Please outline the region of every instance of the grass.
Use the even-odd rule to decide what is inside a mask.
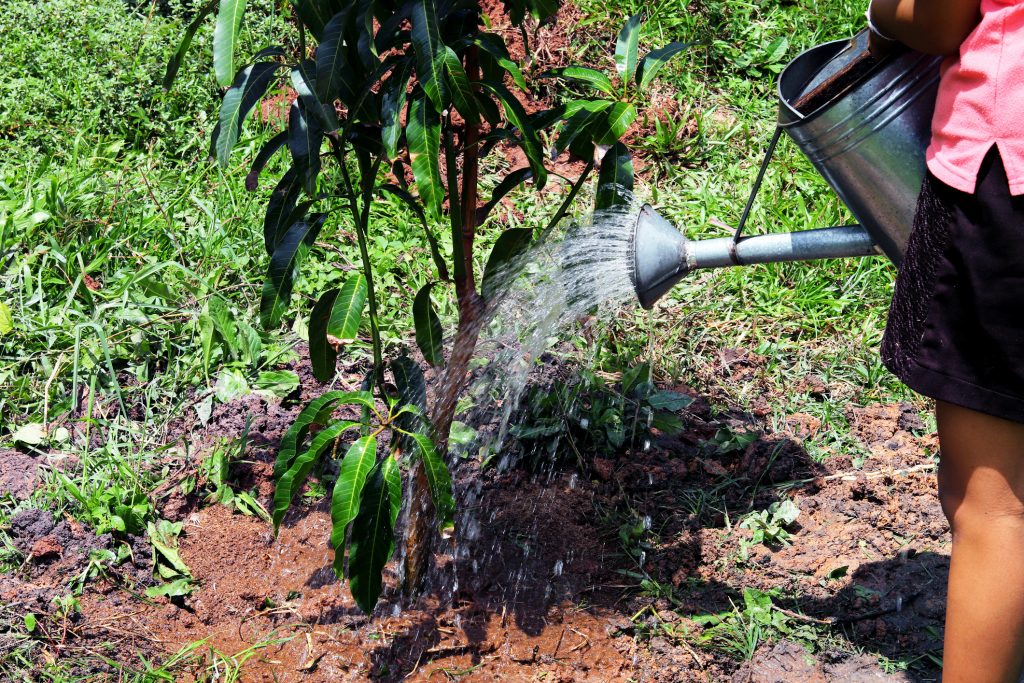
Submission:
[[[85,7],[65,0],[9,0],[0,8],[1,56],[13,77],[0,83],[0,280],[11,330],[0,324],[0,445],[10,447],[18,430],[36,424],[43,436],[19,448],[56,451],[80,463],[63,478],[51,477],[28,501],[0,500],[0,569],[12,570],[24,561],[2,530],[18,510],[35,507],[72,515],[103,531],[117,505],[140,504],[138,525],[156,519],[146,497],[167,474],[169,421],[178,416],[196,417],[195,408],[259,386],[267,371],[293,356],[306,328],[302,314],[275,332],[260,330],[257,307],[266,258],[258,247],[268,180],[251,196],[242,189],[243,162],[223,172],[207,160],[207,142],[218,95],[209,66],[211,27],[203,29],[172,93],[162,93],[155,83],[188,15],[178,3],[129,5],[119,0],[96,0]],[[654,312],[622,311],[606,328],[592,352],[596,370],[617,373],[648,360],[658,379],[697,386],[720,409],[761,410],[770,428],[781,429],[790,415],[806,412],[822,421],[821,431],[806,447],[818,459],[859,451],[845,416],[848,406],[913,399],[881,366],[877,353],[893,270],[883,259],[766,266],[699,273],[684,281]],[[643,42],[647,48],[678,39],[701,43],[668,68],[656,101],[673,103],[673,116],[659,118],[652,133],[634,141],[646,160],[638,192],[693,237],[721,236],[738,218],[775,120],[772,78],[800,50],[859,28],[861,3],[832,0],[804,4],[622,0],[613,4],[579,0],[583,19],[570,46],[577,58],[607,66],[608,37],[634,11],[649,12]],[[409,345],[408,301],[425,280],[426,248],[413,217],[399,204],[383,199],[372,208],[383,334],[391,353]],[[751,223],[752,231],[789,231],[851,222],[843,206],[792,145],[783,144],[765,182]],[[313,294],[344,278],[359,262],[349,225],[326,227],[290,310],[307,311]],[[500,225],[541,225],[557,203],[550,194],[541,202],[526,191],[513,195],[515,211],[497,211],[480,252],[486,255]],[[247,26],[243,51],[253,53],[282,25],[269,0],[249,3],[260,20]],[[721,378],[720,351],[743,348],[757,357],[756,371],[740,380]],[[250,159],[275,126],[249,123],[234,159]],[[204,317],[220,306],[233,332],[218,331],[208,353],[202,348]],[[36,641],[21,631],[12,677],[29,670]],[[74,680],[71,667],[57,661],[36,680]],[[161,667],[146,665],[125,680],[171,680]],[[245,657],[210,656],[210,666],[223,676]],[[714,498],[696,491],[681,504],[703,512]],[[814,395],[801,381],[815,374],[830,388],[827,396]],[[504,160],[493,156],[486,161],[487,182],[493,182]],[[251,340],[244,345],[228,343],[230,336]],[[271,163],[266,178],[283,170]],[[191,650],[177,659],[194,661]]]

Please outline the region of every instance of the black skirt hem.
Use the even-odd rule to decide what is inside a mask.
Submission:
[[[1024,423],[1024,400],[982,387],[961,378],[951,376],[919,364],[911,359],[896,376],[915,392],[931,398],[1006,420],[1018,423]]]

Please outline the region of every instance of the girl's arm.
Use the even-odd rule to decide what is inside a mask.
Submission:
[[[945,55],[958,53],[961,44],[975,27],[980,19],[980,0],[872,0],[870,12],[871,19],[878,31],[916,50],[927,53]]]

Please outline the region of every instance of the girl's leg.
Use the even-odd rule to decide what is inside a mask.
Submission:
[[[940,401],[936,411],[940,442],[939,493],[944,513],[950,522],[953,542],[949,577],[944,650],[943,683],[1017,683],[1024,666],[1024,424],[1007,421]]]

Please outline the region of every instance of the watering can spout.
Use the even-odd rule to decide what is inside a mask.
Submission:
[[[640,305],[648,310],[677,283],[693,270],[765,263],[797,261],[877,255],[881,253],[871,235],[860,225],[836,227],[753,236],[736,239],[729,237],[700,240],[689,240],[647,204],[639,213],[634,229],[632,249],[632,280]]]

